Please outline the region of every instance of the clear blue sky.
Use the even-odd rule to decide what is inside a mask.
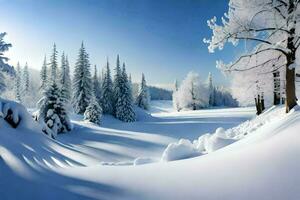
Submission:
[[[11,59],[10,63],[15,64],[18,60],[23,64],[27,61],[30,67],[40,69],[45,54],[49,57],[53,43],[57,44],[59,52],[65,51],[69,56],[71,64],[75,63],[81,41],[83,40],[91,59],[91,64],[97,64],[99,68],[103,68],[107,55],[113,67],[115,65],[116,55],[120,54],[121,60],[126,62],[129,71],[132,75],[134,81],[139,80],[142,72],[144,72],[148,83],[165,85],[174,83],[175,78],[180,80],[191,70],[198,72],[204,80],[210,70],[213,74],[216,83],[227,83],[224,77],[215,67],[216,60],[221,59],[229,61],[237,55],[237,50],[231,47],[213,54],[208,53],[207,45],[202,42],[204,37],[209,38],[211,34],[206,21],[214,16],[221,17],[228,8],[228,0],[93,0],[0,0],[1,6],[0,19],[0,32],[8,32],[7,40],[12,43],[13,47],[8,54]]]

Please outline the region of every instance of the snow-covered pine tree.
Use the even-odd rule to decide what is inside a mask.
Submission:
[[[119,88],[121,93],[122,94],[118,96],[116,100],[116,108],[115,112],[116,118],[122,121],[127,122],[134,122],[136,119],[136,115],[134,111],[133,104],[133,100],[132,91],[129,82],[128,77],[126,71],[125,63],[123,63],[123,66],[119,83],[120,83]]]
[[[101,94],[101,105],[104,114],[113,114],[113,83],[111,78],[111,74],[108,59],[107,61],[106,68],[105,72],[103,76]]]
[[[148,110],[150,106],[150,96],[148,88],[146,82],[144,74],[142,74],[142,79],[139,90],[138,95],[136,99],[136,104],[137,106],[146,110]]]
[[[122,73],[120,63],[119,55],[117,55],[117,58],[115,71],[113,87],[113,113],[116,117],[116,111],[118,106],[119,101],[121,98],[122,93],[121,89],[123,82]]]
[[[54,135],[51,137],[55,137],[57,133],[59,133],[71,130],[71,125],[70,121],[67,116],[66,112],[65,107],[60,97],[60,91],[58,85],[54,82],[52,82],[47,88],[47,89],[44,93],[44,95],[40,101],[38,103],[39,110],[38,115],[37,117],[38,121],[45,123],[52,131]]]
[[[40,78],[41,82],[40,91],[42,93],[44,92],[47,86],[48,81],[47,66],[47,60],[45,55],[44,60],[41,71],[40,72]]]
[[[4,53],[9,50],[9,49],[12,45],[10,43],[6,43],[3,38],[5,37],[6,33],[7,32],[2,32],[4,33],[0,33],[0,72],[0,90],[1,92],[5,90],[6,86],[4,78],[3,72],[7,73],[11,75],[15,75],[15,71],[14,68],[6,63],[8,60],[8,58],[4,56]]]
[[[14,87],[15,93],[15,97],[17,102],[22,102],[21,97],[21,70],[19,62],[18,61],[16,70],[15,83]]]
[[[85,111],[90,102],[93,93],[93,89],[91,76],[90,69],[89,57],[84,46],[83,42],[82,42],[77,61],[75,67],[73,83],[73,103],[74,111],[78,114],[84,114]]]
[[[209,106],[213,106],[215,105],[214,92],[214,88],[213,83],[212,76],[211,72],[209,72],[207,80],[207,85],[209,96]]]
[[[84,113],[84,120],[86,120],[93,123],[100,125],[101,123],[102,113],[102,109],[98,102],[97,101],[95,97],[93,97],[90,102],[89,105]]]
[[[59,113],[61,121],[64,126],[64,128],[63,132],[65,132],[71,130],[72,127],[69,118],[69,111],[71,108],[70,104],[71,92],[71,82],[69,70],[69,65],[67,57],[66,57],[63,52],[61,60],[61,66],[59,79],[60,87],[60,94],[59,96],[61,100],[63,108],[60,114]]]
[[[65,92],[64,93],[63,96],[69,101],[71,97],[71,80],[70,76],[69,63],[67,58],[63,52],[61,60],[61,66],[59,80],[61,86],[61,90]]]
[[[26,96],[29,95],[30,84],[29,75],[28,65],[27,62],[26,63],[23,70],[22,77],[22,84],[23,88],[22,91],[22,95]]]
[[[65,69],[65,86],[68,91],[67,97],[70,101],[72,95],[72,91],[71,93],[72,88],[72,84],[70,72],[70,66],[68,58],[68,56],[66,56],[65,59],[66,64]]]
[[[100,85],[101,87],[100,83],[97,70],[97,66],[95,64],[94,69],[94,75],[92,79],[93,83],[93,89],[94,95],[96,99],[97,102],[100,102],[101,96],[101,89]]]
[[[56,44],[54,43],[53,47],[53,51],[50,59],[50,76],[49,78],[50,82],[56,81],[57,80],[58,68],[58,64],[57,57],[58,53],[56,48]]]

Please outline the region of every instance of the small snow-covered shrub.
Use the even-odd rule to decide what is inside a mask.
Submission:
[[[161,160],[164,161],[170,161],[184,159],[193,157],[201,155],[201,153],[189,140],[185,139],[181,139],[177,142],[179,143],[170,143],[163,153]]]
[[[96,101],[94,98],[90,103],[88,107],[87,107],[85,112],[84,113],[84,119],[90,122],[92,122],[99,125],[101,124],[102,113],[102,109]]]
[[[53,134],[53,135],[50,136],[54,138],[58,133],[60,133],[69,131],[72,129],[72,125],[68,116],[67,106],[65,101],[64,100],[61,95],[62,95],[61,91],[58,87],[56,83],[52,83],[44,93],[44,95],[40,101],[38,103],[39,110],[37,114],[37,120],[42,124],[46,124],[48,128],[52,130]]]

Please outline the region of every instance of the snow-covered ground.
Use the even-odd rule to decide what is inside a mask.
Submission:
[[[13,129],[8,127],[0,128],[0,189],[1,199],[174,199],[226,199],[230,200],[253,199],[299,199],[300,172],[300,142],[299,138],[300,118],[300,111],[296,110],[285,116],[283,107],[271,108],[258,118],[250,120],[254,115],[254,108],[248,108],[216,109],[176,113],[163,102],[154,102],[155,108],[152,115],[139,112],[139,121],[131,124],[122,123],[106,116],[101,127],[81,121],[79,116],[73,116],[75,127],[72,132],[62,135],[55,141],[33,131]],[[214,133],[218,127],[223,127],[227,136],[234,139],[234,143],[216,151],[193,158],[168,162],[160,161],[163,152],[169,143],[175,143],[181,138],[193,140],[206,133]],[[135,165],[149,162],[153,163],[141,165]]]

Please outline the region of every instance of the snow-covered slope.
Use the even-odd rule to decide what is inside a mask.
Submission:
[[[231,128],[251,116],[253,112],[247,108],[211,110],[183,113],[155,114],[153,121],[139,122],[131,124],[126,124],[106,118],[102,127],[96,127],[92,124],[88,124],[76,119],[74,132],[59,136],[58,141],[51,140],[40,134],[34,134],[14,130],[8,127],[0,128],[0,189],[1,199],[131,199],[203,199],[210,200],[223,199],[227,200],[254,199],[299,199],[300,174],[298,171],[300,167],[300,141],[299,137],[300,119],[300,113],[297,109],[286,116],[282,107],[273,107],[257,119],[245,122],[241,125],[228,131],[237,141],[230,145],[211,153],[194,158],[169,162],[157,162],[143,165],[111,166],[103,165],[102,161],[129,161],[136,156],[144,157],[142,153],[155,157],[159,155],[169,142],[173,142],[180,138],[196,139],[202,134],[208,132],[212,133],[219,126]],[[140,159],[139,163],[148,162],[147,159]],[[158,143],[161,147],[153,151]],[[198,129],[198,136],[194,137],[197,132],[193,129]]]

